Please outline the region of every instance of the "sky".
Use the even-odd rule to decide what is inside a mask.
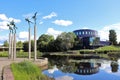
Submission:
[[[4,44],[2,43],[6,40],[8,40],[9,31],[7,26],[6,25],[12,20],[14,20],[17,27],[17,41],[24,41],[28,40],[28,24],[25,20],[25,18],[29,18],[32,22],[33,21],[31,17],[33,16],[36,11],[37,13],[37,38],[38,38],[43,34],[47,34],[52,35],[56,38],[60,33],[65,32],[71,32],[78,29],[90,29],[97,30],[101,40],[108,40],[109,35],[109,31],[110,29],[114,29],[117,34],[117,41],[120,41],[120,0],[13,0],[1,0],[0,3],[0,44]],[[33,40],[34,30],[33,26],[35,25],[31,24],[31,31],[32,33],[31,36]]]

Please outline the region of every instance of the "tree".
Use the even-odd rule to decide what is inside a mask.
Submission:
[[[75,39],[76,37],[74,33],[70,32],[67,33],[65,32],[63,33],[57,37],[55,45],[56,44],[57,44],[59,49],[61,50],[59,51],[67,51],[67,50],[72,48],[74,45]]]
[[[113,61],[111,63],[111,71],[114,72],[118,72],[118,66],[119,66],[117,62]]]
[[[38,49],[41,51],[46,52],[50,50],[48,49],[52,46],[48,46],[50,45],[48,44],[54,40],[54,37],[51,35],[44,34],[40,36],[37,42],[38,46]]]
[[[23,49],[26,53],[28,50],[28,41],[25,41],[23,44]]]
[[[82,42],[81,38],[80,38],[77,36],[76,36],[74,44],[74,47],[71,49],[79,50],[82,46],[83,43]]]
[[[22,48],[23,47],[23,43],[20,41],[18,41],[16,45],[17,47],[21,47]]]
[[[109,42],[110,40],[111,44],[116,45],[117,43],[117,36],[115,30],[109,30]]]
[[[7,40],[5,41],[4,42],[3,46],[6,47],[10,46],[9,45],[9,44]]]
[[[23,44],[23,49],[26,53],[29,49],[29,44],[28,46],[29,42],[27,41],[26,40]],[[34,51],[34,42],[35,41],[31,40],[31,51]]]

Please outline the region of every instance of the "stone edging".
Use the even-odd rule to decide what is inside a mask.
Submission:
[[[14,77],[10,67],[10,64],[9,66],[5,66],[3,69],[3,80],[14,80]]]

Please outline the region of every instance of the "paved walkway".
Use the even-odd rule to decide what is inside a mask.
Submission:
[[[0,80],[2,80],[2,71],[4,67],[5,66],[9,65],[14,62],[19,62],[26,60],[27,60],[29,59],[22,58],[18,58],[14,61],[12,59],[8,59],[7,57],[3,58],[0,58]]]
[[[2,78],[2,71],[5,66],[9,65],[14,62],[20,62],[26,60],[28,60],[28,58],[16,58],[15,60],[9,59],[6,57],[4,58],[0,58],[0,80],[4,80]],[[46,59],[39,59],[34,62],[34,60],[32,58],[31,61],[33,61],[35,64],[42,65],[48,64],[48,60]]]

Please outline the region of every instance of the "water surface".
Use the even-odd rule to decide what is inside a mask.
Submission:
[[[99,59],[90,59],[88,60],[80,60],[80,62],[78,64],[81,62],[86,62],[84,63],[89,62],[93,63],[92,64],[86,65],[86,64],[82,66],[81,65],[73,66],[73,68],[77,67],[75,71],[74,72],[70,72],[70,70],[68,70],[68,72],[63,70],[62,71],[60,67],[58,70],[55,66],[54,69],[48,70],[43,71],[44,74],[50,77],[54,77],[55,78],[63,76],[69,76],[73,78],[73,80],[120,80],[120,65],[119,67],[120,63],[120,60],[116,61],[105,60]],[[90,72],[88,71],[83,72],[85,73],[83,74],[79,74],[80,71],[81,73],[81,70],[79,68],[87,69],[92,67],[96,67],[96,63],[98,66],[98,71],[91,74],[92,73],[88,74]],[[93,64],[94,62],[95,66]],[[75,73],[77,72],[78,70],[78,73]],[[85,72],[87,73],[86,75]],[[88,67],[85,67],[86,66]]]

